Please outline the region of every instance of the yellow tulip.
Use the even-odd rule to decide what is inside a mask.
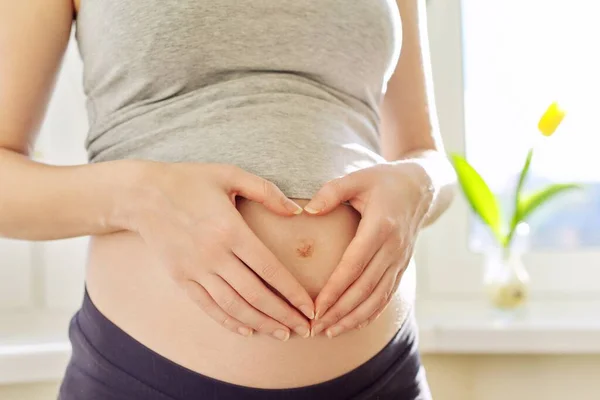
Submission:
[[[544,136],[551,136],[556,130],[564,118],[565,114],[566,114],[564,110],[560,108],[557,102],[553,102],[547,109],[540,119],[538,124],[538,128]]]

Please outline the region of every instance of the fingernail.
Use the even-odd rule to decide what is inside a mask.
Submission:
[[[291,200],[289,200],[285,202],[285,206],[287,210],[288,210],[296,215],[298,215],[302,213],[304,209],[296,203]]]
[[[324,323],[318,323],[312,328],[311,335],[313,337],[320,333],[324,328]]]
[[[281,329],[277,329],[279,330],[274,331],[272,335],[276,338],[282,341],[287,341],[289,338],[289,332],[286,331]]]
[[[294,330],[297,334],[304,338],[308,338],[310,335],[310,330],[305,326],[299,326],[294,329]]]
[[[325,203],[321,201],[318,201],[314,202],[310,202],[306,207],[305,205],[304,210],[311,214],[316,214],[325,208]]]
[[[237,330],[240,334],[247,337],[251,336],[253,332],[252,330],[245,327],[239,327]]]
[[[322,316],[323,316],[328,309],[328,307],[323,307],[325,308],[318,309],[316,312],[315,318],[313,319],[317,320]]]
[[[307,305],[304,305],[300,306],[300,309],[307,318],[311,319],[311,320],[315,318],[315,314],[313,308]]]
[[[327,335],[330,339],[338,335],[342,332],[344,328],[340,326],[336,326],[329,328],[327,331]]]

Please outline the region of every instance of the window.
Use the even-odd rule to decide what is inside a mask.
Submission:
[[[49,312],[69,315],[81,300],[83,291],[83,276],[88,238],[71,239],[41,242],[32,242],[0,239],[0,311],[4,316],[14,312],[23,313]],[[49,164],[64,165],[85,163],[87,159],[84,146],[84,142],[87,131],[87,121],[81,81],[81,64],[75,44],[72,39],[65,57],[60,75],[35,147],[36,153],[35,157]]]
[[[532,229],[531,244],[534,248],[569,250],[584,247],[600,247],[600,162],[595,144],[600,130],[596,115],[600,104],[597,97],[600,92],[600,56],[593,50],[600,35],[600,28],[596,20],[595,5],[587,1],[562,2],[539,0],[494,2],[473,0],[464,0],[462,4],[464,65],[466,150],[469,158],[493,185],[493,190],[505,196],[508,203],[512,197],[518,174],[530,145],[540,136],[536,129],[537,119],[551,101],[558,100],[568,111],[568,117],[557,134],[548,141],[538,142],[529,180],[531,187],[544,185],[550,182],[578,182],[586,185],[586,190],[551,203],[530,220]],[[479,226],[474,233],[475,239],[485,238]]]
[[[581,182],[587,185],[586,193],[566,197],[540,212],[532,222],[532,251],[524,258],[532,279],[532,297],[534,301],[546,299],[600,299],[600,161],[595,140],[600,130],[597,122],[600,60],[595,49],[600,30],[594,18],[597,14],[595,3],[582,0],[565,1],[532,0],[524,1],[458,0],[434,1],[429,2],[429,29],[437,105],[442,130],[448,151],[466,152],[468,158],[501,195],[511,195],[516,174],[521,167],[528,148],[537,139],[537,120],[549,102],[557,100],[567,109],[568,115],[558,133],[536,150],[530,182],[531,188],[542,183],[558,181]],[[476,245],[485,239],[480,226],[474,224],[463,197],[459,196],[448,213],[443,216],[437,225],[423,233],[417,256],[421,266],[420,293],[425,298],[474,299],[481,295],[482,258]]]

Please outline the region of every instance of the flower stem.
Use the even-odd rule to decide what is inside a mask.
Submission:
[[[522,189],[524,185],[525,180],[529,171],[533,154],[533,148],[530,148],[523,166],[520,173],[515,190],[514,199],[514,207],[512,219],[511,219],[509,231],[507,235],[503,244],[504,248],[510,248],[517,226],[521,221],[520,209],[519,207]]]

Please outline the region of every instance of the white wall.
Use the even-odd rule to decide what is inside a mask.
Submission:
[[[431,355],[424,358],[435,400],[584,400],[596,400],[600,398],[600,356],[532,356],[510,355],[488,356],[446,355]]]
[[[56,400],[58,391],[58,383],[39,383],[41,384],[20,385],[0,386],[0,399],[5,400]]]

